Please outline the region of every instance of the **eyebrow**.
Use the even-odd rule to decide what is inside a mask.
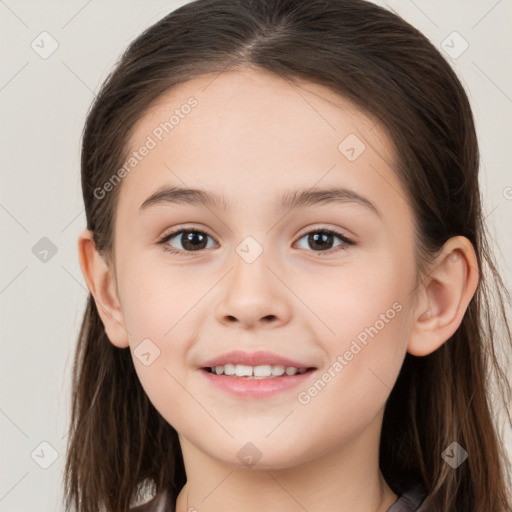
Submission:
[[[372,201],[352,190],[336,187],[324,188],[326,189],[313,188],[290,191],[285,192],[278,201],[274,203],[275,212],[319,205],[336,205],[354,203],[366,208],[380,217],[380,212]],[[187,188],[172,186],[162,186],[149,196],[142,204],[140,210],[159,204],[181,204],[210,207],[227,211],[230,205],[223,196],[219,196],[205,190],[193,188]]]

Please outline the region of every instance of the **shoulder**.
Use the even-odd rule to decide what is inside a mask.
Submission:
[[[148,502],[141,505],[136,506],[129,509],[129,512],[175,512],[175,506],[170,499],[167,491],[163,490]]]
[[[421,506],[427,494],[424,486],[420,484],[417,484],[410,487],[403,493],[399,496],[397,500],[386,512],[428,512],[428,509]]]

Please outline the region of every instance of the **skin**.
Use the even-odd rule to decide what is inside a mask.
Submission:
[[[98,306],[109,340],[119,348],[129,347],[140,382],[154,406],[179,434],[188,481],[177,499],[177,512],[195,507],[202,512],[227,510],[295,512],[299,511],[384,512],[397,498],[379,471],[378,450],[384,407],[407,352],[421,357],[434,351],[455,332],[478,285],[477,258],[469,240],[460,236],[449,239],[418,287],[414,249],[414,219],[406,193],[392,167],[393,149],[383,128],[343,98],[321,86],[302,81],[295,84],[249,68],[240,68],[214,76],[204,75],[169,91],[136,123],[128,147],[138,149],[157,126],[193,95],[199,103],[122,181],[115,223],[115,256],[111,264],[96,252],[89,230],[84,230],[78,241],[81,269]],[[197,368],[206,360],[235,348],[270,350],[317,367],[304,386],[261,400],[241,400],[211,387]],[[345,187],[370,199],[381,215],[357,203],[310,206],[276,214],[272,206],[284,191],[314,187]],[[298,402],[297,393],[308,389],[348,349],[357,335],[373,324],[397,302],[402,308],[307,405]],[[180,204],[158,204],[139,212],[140,204],[159,187],[164,184],[202,188],[227,198],[229,210]],[[181,234],[167,242],[184,255],[167,253],[156,241],[174,229],[196,227],[211,236],[200,251],[185,250]],[[304,235],[331,228],[356,242],[348,246],[335,236],[325,254]],[[367,147],[355,161],[349,161],[337,147],[350,134],[355,134]],[[263,247],[263,254],[248,264],[235,250],[250,235]],[[143,365],[133,351],[148,337],[161,353],[149,366]],[[263,455],[253,467],[244,465],[236,454],[250,441]]]

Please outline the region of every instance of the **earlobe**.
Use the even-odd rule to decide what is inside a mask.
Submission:
[[[449,239],[444,245],[442,250],[433,263],[428,274],[425,278],[419,291],[419,298],[414,314],[415,315],[407,348],[408,353],[417,356],[424,356],[433,352],[449,339],[456,331],[460,325],[468,306],[476,291],[479,280],[479,270],[475,251],[471,243],[466,237],[457,236]]]
[[[93,297],[107,335],[112,344],[120,348],[125,348],[129,346],[129,341],[128,334],[118,296],[113,271],[106,263],[96,248],[93,238],[93,234],[90,230],[86,229],[79,235],[78,242],[78,251],[81,270],[89,290]]]

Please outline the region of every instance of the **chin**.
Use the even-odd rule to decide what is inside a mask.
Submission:
[[[297,447],[301,446],[299,442],[289,449],[283,449],[283,447],[273,446],[270,442],[262,440],[262,443],[248,441],[235,448],[235,456],[227,460],[225,457],[212,455],[216,459],[229,465],[238,470],[242,469],[255,470],[282,470],[294,467],[305,463],[314,458],[314,455],[310,456],[303,451],[298,452]]]

